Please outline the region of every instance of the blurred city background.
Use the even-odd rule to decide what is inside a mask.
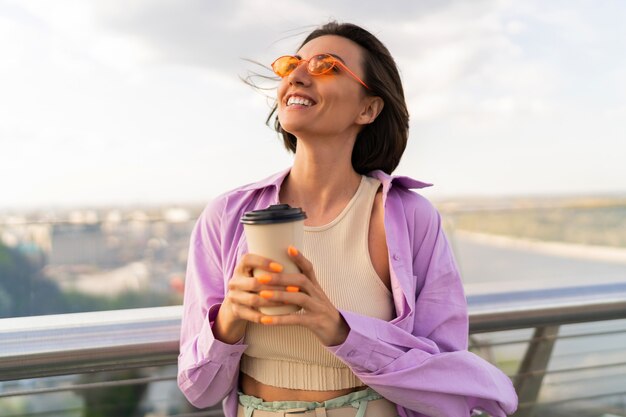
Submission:
[[[291,159],[265,121],[272,102],[240,81],[252,71],[266,73],[246,59],[268,64],[277,56],[294,51],[310,29],[331,19],[355,22],[371,30],[389,47],[401,70],[411,117],[411,140],[397,173],[436,184],[422,193],[438,207],[463,276],[467,296],[626,282],[626,54],[626,4],[616,1],[515,2],[502,0],[398,2],[380,6],[377,2],[219,1],[53,2],[0,0],[0,165],[0,318],[5,318],[178,305],[182,302],[189,234],[206,202],[231,188],[263,178],[289,165]],[[0,416],[171,416],[194,412],[172,380],[93,390],[70,390],[29,395],[8,395],[19,391],[176,373],[171,367],[0,381]],[[614,373],[544,381],[540,399],[565,404],[563,415],[626,416],[626,339],[620,331],[626,324],[619,320],[611,323],[616,339],[558,341],[549,366],[594,365],[611,356]],[[519,366],[524,346],[497,348],[485,355],[512,375]],[[601,392],[584,404],[561,400],[566,390],[572,399],[592,386]],[[518,336],[492,335],[491,342]],[[545,416],[562,415],[553,407]]]

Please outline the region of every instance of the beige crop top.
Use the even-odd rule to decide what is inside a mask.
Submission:
[[[392,295],[377,274],[370,259],[368,241],[369,225],[374,199],[380,183],[377,179],[364,176],[354,196],[341,213],[331,222],[322,226],[305,226],[302,252],[314,265],[316,276],[326,294],[337,308],[389,321],[393,318],[394,310]],[[347,366],[324,348],[316,337],[308,329],[298,326],[266,326],[248,322],[244,343],[249,345],[242,357],[240,370],[261,383],[284,388],[321,391],[351,388],[364,385]]]

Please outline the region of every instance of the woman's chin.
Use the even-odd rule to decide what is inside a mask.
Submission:
[[[314,130],[310,124],[306,122],[300,122],[290,121],[284,124],[281,120],[281,126],[284,131],[293,135],[297,137],[313,133]]]

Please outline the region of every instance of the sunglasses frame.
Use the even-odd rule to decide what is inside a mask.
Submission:
[[[275,60],[271,65],[272,70],[280,77],[283,78],[287,76],[293,72],[298,66],[304,62],[307,62],[307,72],[311,75],[316,76],[326,74],[334,68],[338,66],[344,70],[367,89],[371,90],[369,86],[342,62],[335,57],[329,54],[319,54],[307,59],[303,59],[293,55],[285,55],[281,56]],[[320,73],[315,73],[311,72],[308,63],[312,60],[319,57],[330,58],[334,64],[326,70]],[[297,64],[292,70],[287,73],[282,75],[277,72],[275,68],[276,63],[283,58],[289,58],[297,60]]]

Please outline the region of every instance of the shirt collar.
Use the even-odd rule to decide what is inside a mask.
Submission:
[[[433,184],[420,181],[411,178],[407,176],[398,176],[390,175],[381,170],[375,170],[368,173],[367,175],[374,178],[378,179],[382,183],[384,191],[388,191],[393,184],[399,185],[407,189],[419,189],[429,187],[433,185]]]
[[[246,185],[240,188],[241,191],[248,191],[267,188],[268,187],[273,187],[278,189],[281,184],[292,168],[290,167],[257,182]]]
[[[387,174],[381,170],[373,170],[366,175],[377,179],[382,183],[384,192],[387,192],[393,184],[399,185],[407,189],[419,189],[432,186],[432,184],[416,180],[406,176],[395,176]],[[287,175],[288,175],[292,167],[289,167],[262,180],[251,184],[246,185],[240,188],[241,191],[246,191],[262,189],[270,187],[274,187],[277,191]]]

